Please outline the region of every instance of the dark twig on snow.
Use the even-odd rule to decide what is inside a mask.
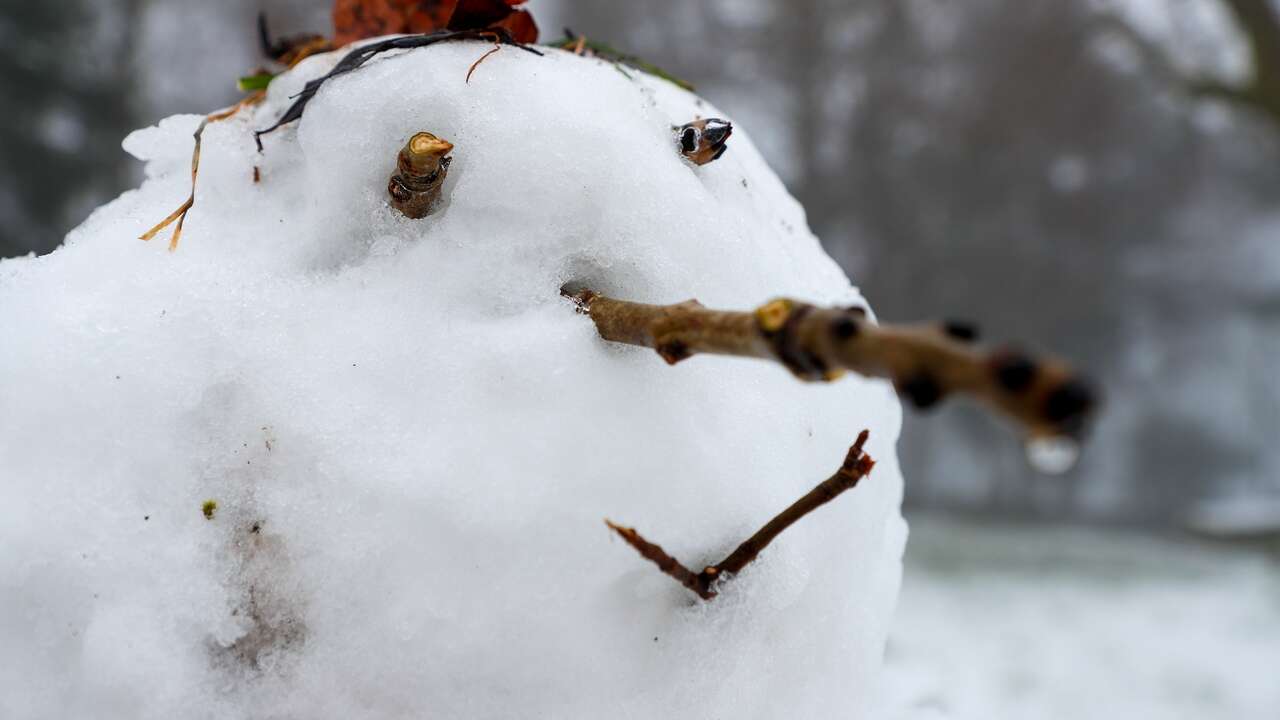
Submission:
[[[661,547],[646,540],[634,528],[622,527],[606,519],[606,524],[644,557],[657,565],[659,569],[705,600],[712,600],[717,594],[714,587],[718,580],[735,575],[756,559],[763,550],[784,531],[805,516],[852,488],[871,471],[876,462],[862,451],[870,433],[864,429],[849,450],[840,468],[831,476],[772,519],[719,563],[705,567],[700,573],[695,573],[664,551]]]
[[[515,41],[509,32],[501,27],[471,30],[443,30],[425,34],[397,37],[360,46],[351,51],[328,73],[306,84],[293,103],[275,124],[268,128],[254,132],[259,151],[263,150],[261,137],[301,118],[308,103],[327,81],[358,69],[378,54],[394,50],[419,48],[442,42],[465,40],[488,40],[503,45],[510,45],[537,55],[543,55],[540,51],[528,45]]]
[[[1090,385],[1068,366],[1050,358],[1034,358],[1011,350],[983,351],[974,346],[974,328],[956,322],[910,328],[872,323],[861,308],[822,308],[788,299],[774,300],[749,313],[705,309],[696,299],[672,305],[651,305],[608,298],[588,289],[564,287],[561,292],[577,304],[579,311],[589,315],[604,340],[653,348],[671,365],[699,353],[759,358],[777,361],[802,380],[834,380],[847,371],[892,380],[899,394],[919,408],[929,408],[951,393],[965,393],[1021,423],[1034,436],[1080,436],[1097,403]]]

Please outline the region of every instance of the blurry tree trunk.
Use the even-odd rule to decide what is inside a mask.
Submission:
[[[822,0],[795,0],[788,14],[789,21],[794,27],[792,37],[810,35],[811,41],[792,45],[788,65],[795,74],[790,81],[795,98],[791,104],[792,131],[801,169],[795,191],[802,204],[813,214],[823,184],[820,159],[822,136],[822,111],[828,83],[822,78],[826,57],[822,33],[814,30],[822,28],[819,5]]]
[[[1280,122],[1280,18],[1269,0],[1222,0],[1234,18],[1249,45],[1249,53],[1252,65],[1252,75],[1249,83],[1242,87],[1234,88],[1210,83],[1198,85],[1196,90],[1218,95],[1254,106],[1269,115],[1273,121]]]
[[[1158,61],[1169,73],[1185,83],[1191,92],[1200,96],[1217,98],[1252,108],[1261,112],[1273,122],[1280,123],[1280,18],[1268,0],[1221,0],[1227,12],[1231,15],[1248,47],[1247,52],[1250,62],[1250,76],[1245,83],[1231,83],[1212,78],[1202,77],[1184,78],[1166,62]],[[1150,58],[1153,49],[1144,47],[1144,51]]]
[[[0,228],[0,257],[46,251],[57,245],[63,233],[125,184],[131,168],[121,163],[120,139],[137,124],[132,105],[134,85],[127,30],[136,26],[142,0],[125,0],[97,5],[81,0],[66,0],[54,3],[11,3],[5,10],[8,61],[0,65],[0,96],[5,99],[6,113],[0,125],[0,147],[5,148],[4,173],[0,173],[0,206],[5,212],[5,223]]]
[[[1244,82],[1230,82],[1203,75],[1194,74],[1190,77],[1176,69],[1163,52],[1141,37],[1131,28],[1122,28],[1121,33],[1133,39],[1147,59],[1155,64],[1158,70],[1170,76],[1196,96],[1216,98],[1260,111],[1274,123],[1280,124],[1280,16],[1270,0],[1220,0],[1224,9],[1231,17],[1245,43],[1250,65],[1249,77]]]

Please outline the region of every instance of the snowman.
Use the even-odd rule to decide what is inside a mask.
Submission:
[[[260,99],[216,118],[177,115],[127,137],[124,148],[146,164],[146,181],[97,211],[51,255],[0,261],[0,635],[0,716],[16,718],[687,718],[864,717],[873,699],[907,534],[895,448],[902,414],[895,389],[910,397],[964,383],[945,374],[906,378],[863,351],[846,364],[891,378],[844,377],[797,344],[792,363],[690,356],[724,351],[725,338],[681,335],[683,347],[639,330],[608,336],[606,302],[644,308],[772,308],[752,316],[775,338],[802,305],[760,305],[770,297],[804,298],[834,331],[909,347],[873,322],[865,301],[807,227],[805,215],[731,114],[667,80],[571,50],[521,48],[476,39],[387,49],[348,72],[332,74],[350,50],[315,54],[273,79]],[[861,480],[698,593],[655,565],[632,525],[695,573],[709,570],[839,467],[863,430]],[[200,130],[198,178],[175,251],[136,238],[190,192],[193,133]],[[308,92],[304,115],[259,138],[256,132],[274,125]],[[415,140],[435,161],[405,164]],[[431,195],[406,214],[413,191]]]

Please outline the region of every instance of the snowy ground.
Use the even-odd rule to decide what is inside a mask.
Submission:
[[[919,517],[912,518],[902,593],[888,652],[883,720],[1020,720],[1102,718],[1264,720],[1280,717],[1280,563],[1258,552],[1090,529],[992,528]]]

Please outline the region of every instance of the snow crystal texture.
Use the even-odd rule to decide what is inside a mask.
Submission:
[[[663,81],[556,50],[541,58],[507,47],[463,78],[489,44],[460,42],[386,56],[323,87],[301,122],[265,138],[265,154],[257,155],[250,131],[270,125],[305,81],[330,69],[337,55],[315,57],[273,83],[265,104],[206,129],[197,200],[176,253],[136,237],[187,197],[194,116],[173,117],[127,138],[125,149],[147,163],[146,183],[96,212],[53,255],[0,262],[0,718],[819,718],[863,716],[876,679],[899,579],[905,531],[895,450],[901,410],[887,384],[853,378],[831,385],[804,385],[770,362],[700,357],[670,368],[650,350],[607,345],[556,291],[569,279],[630,299],[747,309],[782,294],[824,303],[861,304],[862,299],[808,230],[804,214],[738,127],[722,160],[696,168],[677,154],[671,126],[723,112]],[[833,470],[861,428],[879,465],[862,485],[791,529],[711,603],[700,602],[607,532],[603,518],[634,526],[692,566],[715,560]],[[414,222],[389,209],[385,189],[399,146],[421,129],[457,144],[439,212]]]

